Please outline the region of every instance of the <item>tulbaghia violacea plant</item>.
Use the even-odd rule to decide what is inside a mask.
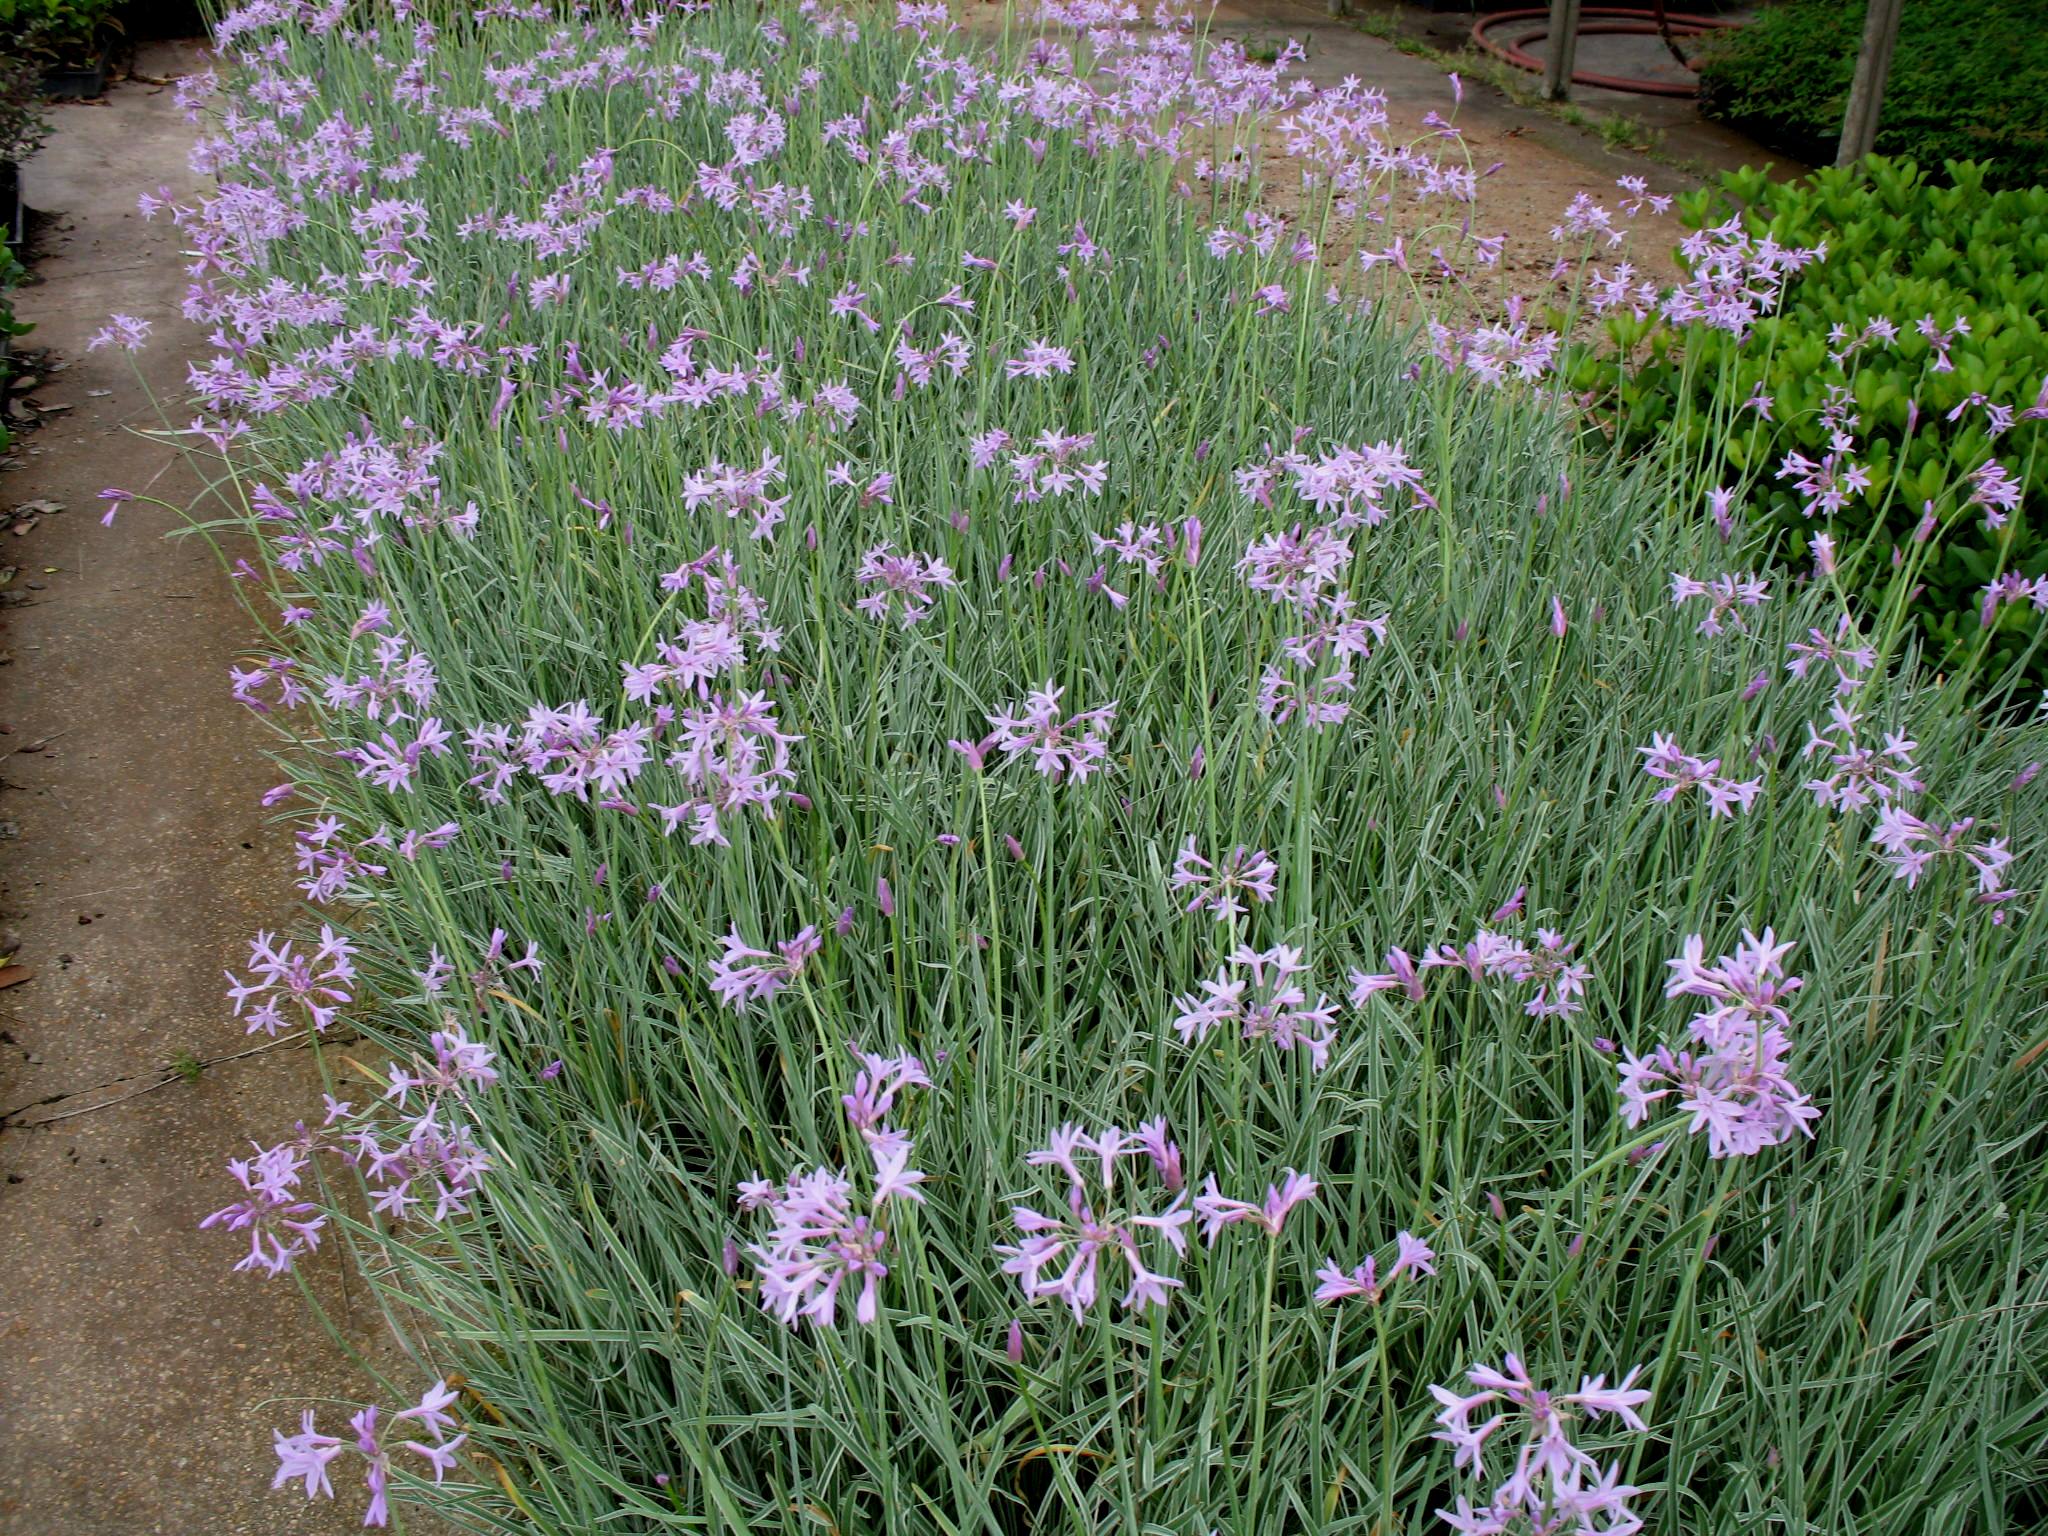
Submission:
[[[293,1269],[298,1258],[317,1247],[327,1219],[302,1186],[313,1156],[327,1154],[353,1165],[365,1180],[372,1209],[391,1222],[440,1222],[469,1213],[469,1202],[492,1163],[475,1138],[473,1099],[500,1081],[495,1051],[468,1036],[452,1013],[429,1038],[434,1056],[389,1066],[381,1099],[358,1112],[353,1103],[327,1099],[327,1113],[317,1130],[302,1124],[294,1138],[227,1165],[247,1197],[209,1215],[199,1225],[249,1233],[251,1252],[234,1267],[279,1276]]]
[[[377,636],[368,670],[352,678],[339,674],[329,674],[322,694],[330,709],[358,709],[371,721],[404,722],[431,703],[436,687],[436,676],[429,656],[410,644],[403,634],[386,634]]]
[[[1768,582],[1756,576],[1725,573],[1709,582],[1702,582],[1681,573],[1673,573],[1670,581],[1673,606],[1681,606],[1696,599],[1706,598],[1708,610],[1698,624],[1698,634],[1718,637],[1727,631],[1745,632],[1741,609],[1761,606],[1769,597]]]
[[[1296,633],[1282,637],[1280,662],[1268,664],[1260,674],[1257,702],[1259,711],[1279,726],[1297,720],[1314,731],[1341,723],[1350,717],[1356,678],[1353,662],[1367,660],[1387,636],[1387,618],[1358,616],[1352,595],[1337,588],[1353,558],[1348,536],[1342,529],[1385,517],[1380,497],[1389,480],[1362,470],[1341,478],[1335,487],[1320,478],[1304,499],[1320,498],[1340,509],[1332,523],[1294,528],[1253,541],[1237,567],[1247,587],[1289,610]],[[1400,483],[1406,483],[1406,466],[1398,466]]]
[[[1250,1223],[1271,1238],[1279,1238],[1290,1213],[1296,1206],[1314,1198],[1320,1186],[1317,1181],[1288,1168],[1279,1184],[1269,1184],[1263,1201],[1256,1204],[1222,1196],[1214,1173],[1206,1177],[1202,1191],[1194,1200],[1193,1213],[1201,1224],[1204,1243],[1213,1248],[1222,1229],[1241,1222]]]
[[[1115,701],[1067,716],[1059,703],[1065,689],[1050,682],[1031,692],[1021,707],[987,715],[995,745],[1010,758],[1027,758],[1035,771],[1055,784],[1067,779],[1078,785],[1108,766],[1108,735],[1117,713]]]
[[[1850,616],[1842,614],[1831,632],[1818,626],[1809,628],[1806,640],[1788,643],[1792,656],[1785,666],[1788,673],[1801,680],[1820,667],[1832,667],[1835,673],[1835,692],[1843,697],[1862,687],[1878,658],[1875,648],[1863,642]]]
[[[1803,986],[1803,979],[1787,973],[1784,963],[1794,945],[1779,942],[1768,927],[1760,937],[1746,931],[1735,952],[1707,966],[1702,936],[1688,936],[1681,956],[1668,962],[1672,975],[1666,987],[1666,997],[1692,996],[1711,1003],[1688,1023],[1692,1047],[1675,1049],[1661,1043],[1642,1056],[1627,1053],[1620,1068],[1621,1109],[1628,1126],[1639,1127],[1665,1098],[1678,1094],[1678,1108],[1690,1116],[1689,1133],[1706,1132],[1711,1157],[1751,1156],[1799,1134],[1812,1138],[1812,1124],[1822,1113],[1789,1077],[1791,1019],[1783,1001]]]
[[[913,627],[930,614],[940,591],[959,585],[953,573],[944,561],[914,552],[898,552],[886,541],[868,550],[856,572],[856,579],[868,588],[856,605],[862,612],[879,621],[886,620],[892,613],[903,628]]]
[[[1421,970],[1405,949],[1395,945],[1386,952],[1383,963],[1387,968],[1384,972],[1371,973],[1358,969],[1351,970],[1348,975],[1350,986],[1349,999],[1354,1006],[1363,1007],[1369,998],[1380,993],[1399,989],[1410,1002],[1420,1002],[1426,997],[1426,984]]]
[[[1325,1068],[1335,1037],[1335,1005],[1320,994],[1312,1005],[1301,979],[1310,972],[1301,948],[1280,944],[1262,952],[1242,944],[1232,951],[1213,979],[1201,981],[1196,992],[1175,997],[1172,1026],[1185,1045],[1199,1046],[1219,1025],[1254,1043],[1268,1043],[1282,1051],[1306,1050],[1313,1070]]]
[[[1357,527],[1377,527],[1409,500],[1428,507],[1435,504],[1426,490],[1420,472],[1409,463],[1403,443],[1382,441],[1357,448],[1341,445],[1314,458],[1299,451],[1298,445],[1267,460],[1243,466],[1235,474],[1240,491],[1249,499],[1267,507],[1283,477],[1290,479],[1292,492],[1324,520],[1320,526],[1336,534]]]
[[[1396,1233],[1396,1255],[1382,1274],[1375,1254],[1368,1254],[1362,1263],[1347,1272],[1334,1259],[1326,1258],[1314,1277],[1319,1281],[1313,1295],[1314,1301],[1326,1305],[1359,1298],[1374,1306],[1380,1304],[1393,1285],[1405,1277],[1430,1277],[1436,1274],[1436,1252],[1424,1241],[1406,1230]]]
[[[1003,1272],[1016,1277],[1028,1301],[1054,1300],[1064,1304],[1077,1322],[1083,1321],[1107,1286],[1123,1285],[1120,1303],[1125,1310],[1165,1306],[1185,1282],[1165,1271],[1165,1254],[1186,1255],[1186,1226],[1196,1214],[1188,1206],[1180,1150],[1170,1138],[1163,1120],[1152,1120],[1128,1131],[1111,1124],[1092,1137],[1074,1125],[1059,1126],[1045,1147],[1028,1154],[1027,1164],[1052,1170],[1061,1186],[1052,1215],[1020,1202],[1010,1211],[1018,1241],[997,1246]]]
[[[931,1085],[923,1062],[910,1054],[888,1057],[851,1048],[860,1066],[853,1090],[841,1098],[845,1113],[868,1155],[869,1165],[858,1182],[851,1170],[799,1169],[779,1185],[757,1177],[740,1182],[737,1202],[742,1213],[766,1212],[768,1235],[746,1249],[754,1262],[762,1308],[788,1327],[805,1320],[817,1328],[835,1328],[844,1291],[858,1289],[852,1304],[853,1319],[864,1326],[879,1321],[881,1284],[889,1273],[890,1232],[882,1221],[896,1202],[923,1203],[924,1173],[909,1166],[915,1144],[906,1133],[885,1123],[902,1092]]]
[[[708,984],[721,1003],[737,1012],[745,1012],[752,1003],[774,997],[801,974],[806,964],[822,948],[822,939],[816,925],[807,925],[792,938],[778,942],[773,952],[749,945],[735,928],[721,939],[722,953],[711,969]]]
[[[1192,834],[1176,857],[1169,887],[1176,892],[1190,892],[1184,908],[1189,914],[1207,908],[1218,922],[1234,921],[1248,911],[1244,897],[1261,904],[1272,902],[1276,893],[1277,866],[1268,852],[1237,846],[1215,863],[1200,854]]]
[[[294,940],[281,941],[266,931],[251,938],[249,966],[253,979],[245,982],[228,972],[229,996],[236,1017],[246,1017],[248,1033],[261,1031],[274,1038],[280,1030],[310,1024],[314,1030],[324,1032],[353,997],[355,945],[324,923],[318,945],[296,949]]]
[[[1533,989],[1523,1001],[1524,1013],[1536,1018],[1569,1018],[1582,1011],[1585,990],[1593,975],[1590,966],[1575,958],[1576,943],[1547,928],[1538,928],[1532,944],[1482,926],[1463,947],[1444,943],[1424,952],[1419,962],[1400,946],[1387,950],[1384,971],[1375,973],[1354,969],[1349,973],[1351,1003],[1361,1007],[1373,996],[1399,989],[1409,1001],[1421,1002],[1429,992],[1425,973],[1432,970],[1461,971],[1475,983],[1504,979]],[[1490,919],[1496,922],[1519,914],[1526,892],[1520,891]]]
[[[1665,784],[1652,798],[1659,803],[1671,804],[1687,790],[1698,789],[1706,801],[1709,817],[1732,818],[1749,810],[1765,787],[1762,776],[1740,781],[1720,775],[1721,759],[1704,759],[1684,752],[1668,734],[1653,733],[1651,746],[1637,749],[1645,758],[1643,772]]]
[[[273,1277],[286,1273],[300,1256],[318,1247],[327,1218],[319,1204],[305,1197],[310,1192],[302,1188],[310,1148],[292,1141],[265,1148],[257,1147],[253,1158],[229,1160],[227,1170],[245,1192],[245,1197],[208,1215],[199,1224],[202,1229],[217,1227],[247,1235],[251,1250],[234,1266],[237,1271],[259,1270]]]
[[[458,1393],[444,1380],[437,1380],[414,1406],[387,1415],[374,1404],[358,1410],[349,1420],[352,1437],[346,1440],[317,1431],[315,1410],[304,1410],[297,1434],[274,1431],[274,1451],[279,1463],[271,1487],[280,1489],[297,1480],[308,1499],[334,1496],[330,1464],[351,1450],[361,1457],[368,1500],[363,1523],[366,1528],[390,1525],[388,1491],[394,1453],[402,1450],[422,1460],[437,1484],[458,1464],[458,1453],[469,1439],[466,1431],[449,1434],[458,1422],[448,1410],[458,1402]],[[406,1438],[414,1424],[431,1439]]]
[[[1473,1391],[1464,1394],[1438,1384],[1429,1389],[1441,1406],[1435,1438],[1453,1446],[1455,1465],[1482,1486],[1477,1499],[1461,1493],[1454,1508],[1437,1511],[1441,1519],[1463,1536],[1629,1536],[1644,1525],[1629,1504],[1642,1490],[1622,1483],[1619,1462],[1606,1464],[1577,1444],[1578,1425],[1612,1415],[1626,1431],[1642,1436],[1648,1428],[1637,1411],[1653,1394],[1634,1385],[1642,1369],[1636,1366],[1610,1388],[1603,1376],[1584,1378],[1575,1392],[1555,1392],[1538,1387],[1517,1355],[1508,1353],[1501,1369],[1476,1365],[1467,1374]],[[1504,1430],[1515,1443],[1511,1467],[1489,1471],[1485,1460],[1491,1440]]]
[[[478,770],[468,781],[487,805],[502,804],[507,785],[523,772],[537,780],[550,794],[571,796],[580,801],[615,799],[625,793],[652,761],[653,727],[640,721],[607,730],[602,715],[581,699],[562,706],[534,705],[519,728],[487,723],[472,727],[464,740],[471,766]]]
[[[1873,805],[1886,806],[1924,791],[1925,785],[1916,775],[1914,756],[1918,744],[1901,732],[1885,731],[1883,748],[1871,747],[1860,738],[1861,717],[1838,700],[1830,706],[1830,724],[1823,730],[1810,725],[1801,757],[1820,756],[1827,771],[1804,784],[1818,805],[1851,815]]]
[[[2006,919],[2008,905],[2019,893],[2008,885],[2006,872],[2014,857],[2006,837],[1972,836],[1978,824],[1973,817],[1942,824],[1925,821],[1893,803],[1881,808],[1869,841],[1877,846],[1894,876],[1912,889],[1937,861],[1959,853],[1975,873],[1977,903],[1991,908],[1991,922],[2001,925]]]
[[[319,941],[265,938],[235,1004],[261,1028],[327,1042],[357,1023],[326,1120],[238,1163],[226,1227],[246,1269],[285,1275],[345,1229],[410,1335],[492,1409],[458,1425],[412,1409],[279,1438],[281,1462],[317,1496],[337,1459],[364,1458],[376,1516],[409,1494],[476,1525],[780,1528],[805,1510],[904,1527],[1396,1528],[1458,1498],[1451,1523],[1508,1536],[1632,1530],[1633,1493],[1574,1438],[1595,1413],[1639,1429],[1634,1381],[1545,1396],[1513,1358],[1444,1418],[1460,1464],[1413,1443],[1426,1389],[1521,1336],[1541,1295],[1546,1359],[1646,1348],[1682,1435],[1640,1442],[1630,1479],[1694,1492],[1666,1518],[1720,1536],[1767,1508],[1805,1529],[1995,1508],[2033,1467],[2023,1370],[2044,1306],[2039,1226],[1977,1215],[2023,1205],[2020,1174],[1978,1148],[2039,1121],[2015,950],[2042,930],[2013,873],[2039,825],[2038,724],[1969,718],[1854,588],[1885,550],[1813,523],[1775,553],[1744,538],[1746,499],[1875,507],[1890,423],[1848,378],[1719,401],[1717,442],[1751,444],[1746,462],[1616,467],[1569,416],[1574,312],[1738,346],[1815,256],[1734,221],[1686,240],[1680,282],[1661,289],[1620,248],[1660,201],[1639,178],[1565,209],[1539,292],[1516,293],[1468,142],[1440,113],[1409,138],[1369,84],[1309,79],[1292,41],[1266,56],[1174,7],[1054,0],[996,56],[931,0],[887,8],[483,5],[470,15],[263,0],[221,18],[194,186],[144,199],[193,254],[190,442],[231,462],[208,476],[262,547],[233,571],[277,643],[238,661],[232,690],[285,740],[300,888],[335,924]],[[1874,1009],[1919,1007],[1882,959],[1912,940],[1914,987],[1960,998],[1952,1028],[1802,1033],[1802,1078],[1886,1083],[1970,1111],[1930,1121],[1837,1104],[1822,1123],[1789,1080],[1783,956],[1769,936],[1671,983],[1707,1011],[1624,1068],[1623,1115],[1582,1069],[1679,941],[1761,891],[1800,916],[1821,997],[1878,970]],[[1681,1105],[1721,1157],[1812,1133],[1912,1169],[1914,1200],[1838,1177],[1840,1157],[1776,1158],[1764,1199],[1727,1162],[1709,1224],[1722,1253],[1785,1255],[1787,1283],[1740,1294],[1691,1238],[1703,1210],[1683,1181],[1632,1202],[1611,1181]],[[1981,572],[1996,640],[2042,598],[2021,533],[2031,417],[1987,397],[1957,407],[1989,437],[1899,550],[1901,592],[1957,525],[2002,521],[2014,550]],[[1878,1353],[1814,1319],[1907,1316],[1938,1292],[1961,1348]],[[1307,963],[1335,944],[1361,1015],[1343,1034]],[[1752,1335],[1799,1389],[1720,1390]],[[1880,316],[1825,339],[1837,369],[1901,334]],[[1842,708],[1793,776],[1778,735],[1822,714],[1831,686]],[[1965,334],[1946,310],[1919,333],[1968,386]],[[1921,820],[1920,779],[1952,789],[1985,823]],[[1818,409],[1824,436],[1791,462],[1766,425]],[[1367,1249],[1371,1210],[1413,1212],[1417,1230]],[[1027,1370],[1024,1312],[1063,1341]],[[461,1455],[479,1472],[458,1495],[427,1488]],[[118,319],[100,349],[143,345],[148,322]],[[1277,1278],[1290,1234],[1315,1271]],[[1866,745],[1849,702],[1895,734]]]
[[[1490,959],[1490,968],[1533,991],[1524,1001],[1524,1011],[1531,1017],[1567,1018],[1582,1011],[1585,989],[1592,976],[1590,966],[1574,958],[1576,944],[1554,930],[1538,928],[1534,944],[1508,939]]]

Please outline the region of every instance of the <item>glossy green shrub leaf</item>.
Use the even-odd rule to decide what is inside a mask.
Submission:
[[[1979,672],[1990,682],[2047,619],[2024,603],[2001,609],[1987,637],[1977,615],[1983,585],[2004,573],[2048,575],[2048,424],[2022,415],[2048,387],[2048,341],[2039,314],[2048,272],[2048,188],[1994,188],[1984,166],[1952,160],[1942,186],[1911,161],[1874,158],[1859,167],[1824,169],[1799,182],[1776,185],[1752,168],[1724,177],[1717,196],[1684,199],[1681,213],[1688,228],[1708,228],[1740,213],[1754,236],[1767,234],[1786,247],[1827,244],[1830,254],[1789,281],[1779,312],[1763,318],[1743,344],[1700,325],[1643,336],[1639,322],[1610,329],[1614,352],[1572,360],[1573,383],[1607,402],[1617,434],[1629,447],[1688,445],[1701,493],[1716,485],[1741,485],[1751,518],[1802,549],[1817,529],[1775,473],[1788,452],[1819,461],[1832,446],[1822,408],[1845,391],[1855,404],[1852,458],[1870,471],[1871,488],[1830,520],[1829,530],[1844,553],[1867,547],[1870,556],[1851,570],[1874,612],[1894,581],[1891,551],[1907,546],[1930,503],[1942,522],[1942,552],[1921,571],[1913,609],[1926,640],[1952,664],[1982,645]],[[2004,529],[1990,531],[1969,501],[1972,474],[1993,459],[2024,483],[2023,503]],[[1742,401],[1760,389],[1773,400],[1775,421],[1755,432],[1746,412],[1723,442],[1704,441],[1717,426],[1716,399]],[[1880,319],[1898,327],[1897,340],[1837,350]],[[2032,686],[2048,686],[2048,644],[2027,663]],[[2023,416],[1995,434],[1987,403]],[[1939,348],[1916,328],[1923,319],[1954,338]]]

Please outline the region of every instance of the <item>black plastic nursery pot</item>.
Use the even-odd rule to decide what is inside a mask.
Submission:
[[[45,72],[43,84],[44,94],[52,100],[93,100],[103,94],[114,51],[113,43],[109,41],[99,47],[96,59],[90,65],[68,65]]]

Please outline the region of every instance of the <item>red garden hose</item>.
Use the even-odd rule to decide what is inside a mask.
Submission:
[[[1581,13],[1580,35],[1658,35],[1687,68],[1674,43],[1675,37],[1695,37],[1740,24],[1720,17],[1666,12],[1661,2],[1652,10],[1609,7],[1586,7]],[[1548,9],[1534,7],[1501,11],[1482,16],[1474,23],[1471,35],[1475,43],[1488,52],[1526,70],[1542,72],[1543,61],[1528,53],[1525,46],[1548,37]],[[1572,83],[1632,93],[1685,98],[1697,95],[1695,84],[1629,78],[1574,71]],[[1488,34],[1495,28],[1531,22],[1540,24],[1508,41],[1498,41]]]

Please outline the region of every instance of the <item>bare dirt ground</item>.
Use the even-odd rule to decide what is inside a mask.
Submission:
[[[211,551],[199,540],[164,541],[178,520],[157,507],[129,507],[114,532],[98,526],[98,490],[116,484],[182,505],[200,488],[168,445],[136,434],[160,424],[151,396],[173,410],[201,338],[178,314],[184,278],[176,231],[134,213],[138,192],[195,187],[184,161],[193,134],[163,86],[130,80],[100,103],[60,108],[53,142],[26,170],[30,204],[57,216],[19,310],[62,366],[29,393],[52,412],[0,469],[0,518],[33,499],[62,504],[23,535],[0,534],[0,689],[0,946],[34,976],[0,995],[0,1247],[12,1260],[0,1314],[0,1530],[6,1536],[291,1536],[357,1529],[359,1498],[317,1505],[269,1489],[269,1427],[294,1422],[302,1400],[364,1398],[367,1385],[321,1334],[291,1283],[230,1274],[237,1243],[195,1224],[231,1196],[220,1162],[250,1140],[275,1141],[319,1101],[313,1062],[291,1046],[228,1060],[250,1044],[224,1005],[220,971],[243,960],[247,936],[291,917],[288,844],[256,804],[270,782],[263,728],[229,700],[225,672],[254,638]],[[1485,179],[1480,228],[1513,236],[1512,279],[1533,281],[1552,259],[1547,231],[1570,196],[1639,173],[1659,192],[1682,191],[1692,180],[1469,82],[1458,120]],[[1303,36],[1312,79],[1356,76],[1387,91],[1397,126],[1421,134],[1425,112],[1451,109],[1444,70],[1293,0],[1228,0],[1215,27],[1252,39]],[[139,380],[125,353],[85,351],[86,338],[117,310],[154,323]],[[161,80],[199,66],[196,44],[144,47],[135,73]],[[1720,165],[1740,154],[1714,129],[1689,138],[1679,118],[1666,147]],[[1638,234],[1636,258],[1655,272],[1679,229],[1667,219]],[[337,1267],[327,1254],[310,1271],[325,1304],[342,1315]],[[368,1346],[371,1323],[359,1290],[349,1332]],[[978,29],[1001,7],[962,8]],[[179,1060],[207,1065],[188,1081],[171,1067]]]
[[[34,976],[0,992],[0,1249],[10,1261],[0,1304],[0,1530],[11,1536],[281,1536],[357,1529],[361,1502],[314,1505],[269,1489],[269,1427],[295,1424],[301,1397],[363,1398],[363,1381],[319,1331],[291,1281],[230,1274],[237,1240],[195,1227],[233,1193],[220,1164],[251,1140],[276,1141],[320,1099],[308,1053],[288,1047],[204,1068],[189,1083],[168,1064],[225,1057],[250,1045],[223,1003],[221,971],[245,958],[247,936],[291,913],[288,846],[256,803],[270,782],[263,730],[227,697],[226,672],[250,634],[212,552],[198,539],[164,542],[176,519],[157,507],[129,507],[115,530],[99,527],[97,491],[112,484],[182,504],[198,485],[170,447],[134,433],[159,424],[149,394],[174,409],[200,338],[178,313],[185,279],[175,229],[138,218],[135,197],[162,184],[192,190],[184,156],[193,134],[164,88],[135,81],[113,87],[101,103],[58,108],[54,139],[26,171],[28,202],[48,215],[34,284],[18,293],[19,314],[38,328],[21,342],[67,363],[28,393],[54,414],[18,439],[0,483],[0,516],[33,499],[62,504],[23,536],[0,532],[0,567],[16,567],[0,602],[0,947]],[[153,322],[139,381],[127,355],[84,346],[113,310]],[[160,79],[198,67],[194,45],[146,45],[135,69]],[[333,1263],[312,1271],[330,1306],[338,1301]]]

